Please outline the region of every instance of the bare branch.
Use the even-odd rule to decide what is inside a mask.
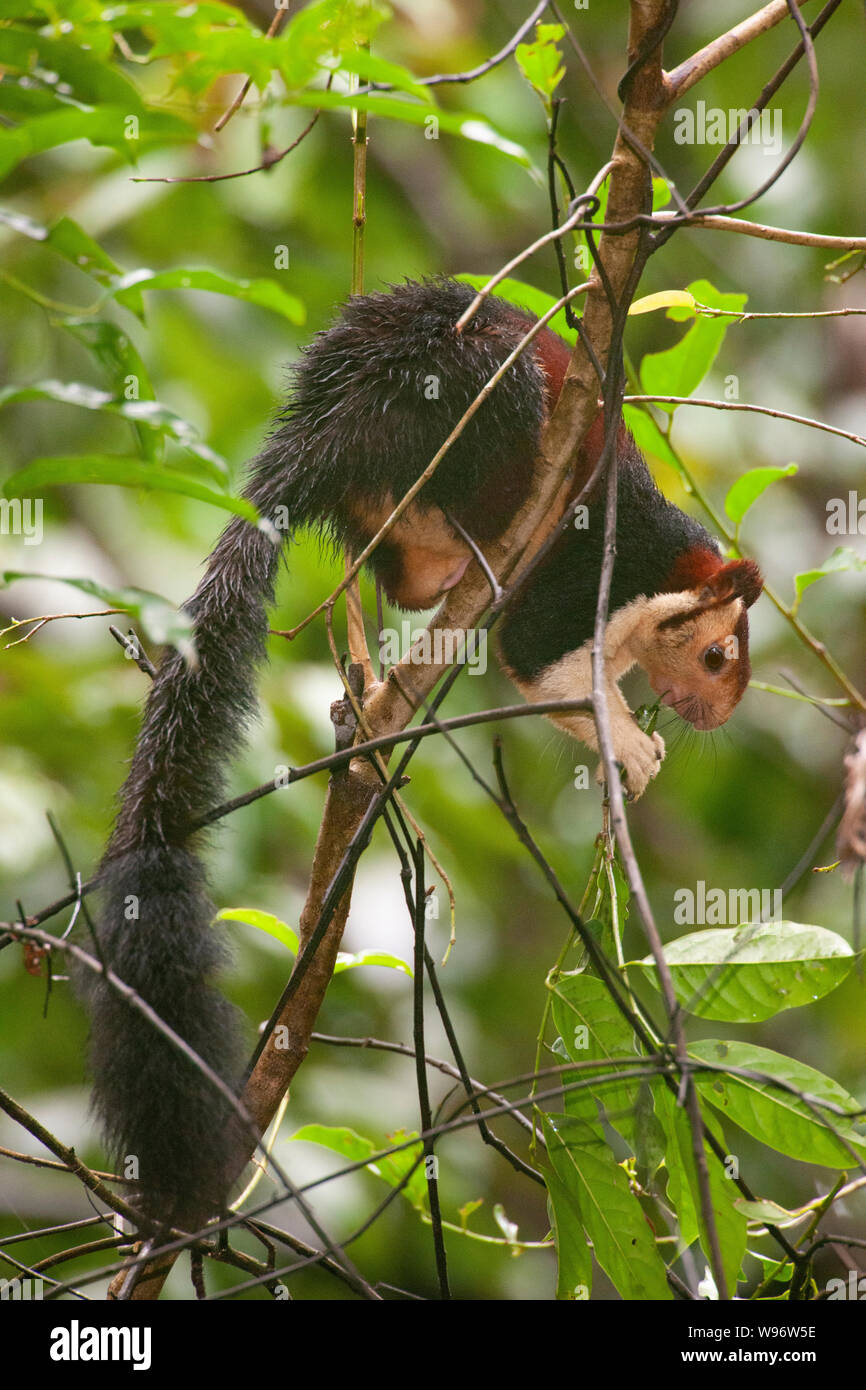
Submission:
[[[780,23],[790,15],[787,0],[769,0],[771,2],[724,34],[712,41],[664,76],[668,103],[677,99],[733,54]]]
[[[652,216],[655,223],[677,222],[681,225],[696,226],[751,236],[769,241],[839,250],[866,250],[866,236],[836,236],[797,231],[720,215],[695,213],[686,219],[674,212],[658,211]]]
[[[774,418],[783,419],[844,438],[862,447],[866,447],[866,437],[814,419],[768,407],[750,403],[712,400],[703,398],[671,396],[626,395],[623,402],[633,404],[650,403],[699,406],[713,409],[739,411],[763,414]]]

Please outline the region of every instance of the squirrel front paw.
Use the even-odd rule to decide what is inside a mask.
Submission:
[[[649,783],[657,774],[665,755],[665,744],[660,734],[656,733],[649,736],[635,726],[628,731],[627,738],[615,740],[615,755],[624,775],[624,789],[628,800],[635,800],[641,796]],[[604,766],[600,764],[596,775],[599,782],[604,781]]]

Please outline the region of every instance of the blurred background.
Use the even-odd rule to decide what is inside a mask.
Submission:
[[[6,180],[1,203],[44,224],[71,216],[125,269],[206,266],[243,278],[272,277],[307,306],[303,327],[241,300],[197,292],[150,293],[146,327],[116,304],[104,310],[136,343],[161,401],[192,422],[209,445],[232,463],[237,487],[280,402],[286,366],[350,291],[352,159],[348,113],[327,111],[296,151],[268,172],[222,183],[132,182],[130,173],[163,178],[228,172],[258,164],[263,135],[281,149],[303,130],[310,112],[281,104],[276,86],[266,101],[251,100],[206,149],[155,148],[132,171],[114,152],[78,142],[22,162]],[[137,729],[147,679],[118,650],[103,619],[55,622],[0,656],[0,920],[36,911],[68,890],[67,873],[45,817],[53,811],[75,866],[87,879],[98,862]],[[753,689],[726,728],[710,736],[662,721],[670,755],[654,788],[630,813],[634,841],[662,933],[674,937],[674,891],[693,886],[777,888],[804,853],[839,792],[848,735],[810,705]],[[538,871],[451,749],[431,739],[418,751],[405,797],[455,886],[457,943],[440,977],[471,1074],[489,1085],[532,1068],[548,973],[569,928]],[[369,128],[366,288],[440,272],[491,273],[550,225],[546,189],[495,149],[373,118]],[[744,469],[797,462],[800,472],[776,485],[746,518],[742,544],[788,601],[794,572],[822,563],[838,543],[866,553],[866,537],[827,535],[827,499],[866,493],[863,451],[841,439],[762,416],[682,409],[672,439],[715,507]],[[1,566],[152,589],[179,603],[192,591],[224,517],[193,500],[120,488],[82,486],[45,491],[44,541],[37,548],[3,535]],[[854,318],[756,321],[730,328],[702,395],[718,399],[733,375],[743,399],[862,431],[866,417],[866,327]],[[816,43],[822,84],[807,145],[769,194],[743,215],[780,225],[834,234],[863,232],[862,7],[845,2]],[[0,953],[1,1084],[93,1165],[103,1161],[87,1106],[85,1017],[64,986],[27,975],[15,947]],[[687,229],[651,261],[639,293],[683,287],[701,276],[765,313],[866,306],[863,275],[839,286],[825,278],[829,252]],[[105,388],[90,353],[53,323],[59,307],[93,305],[95,282],[43,245],[1,226],[0,385],[22,385],[51,378]],[[419,1125],[412,1060],[317,1046],[298,1076],[276,1153],[298,1182],[337,1167],[334,1155],[288,1137],[306,1122],[350,1126],[376,1141]],[[255,906],[297,924],[326,787],[318,776],[240,811],[213,836],[212,887],[220,907]],[[585,885],[600,824],[599,792],[575,789],[575,767],[593,759],[540,719],[503,725],[506,764],[517,803],[576,905]],[[233,794],[333,749],[328,703],[340,694],[322,625],[311,625],[290,645],[274,638],[261,686],[261,717],[230,777]],[[513,1],[418,0],[393,6],[374,49],[422,75],[472,68],[504,45],[531,7]],[[691,1022],[690,1036],[738,1036],[799,1058],[866,1098],[866,1019],[862,981],[855,972],[830,998],[752,1028]],[[478,1199],[472,1229],[497,1237],[496,1203],[524,1240],[542,1241],[549,1227],[543,1194],[467,1132],[441,1145],[440,1172],[447,1220]],[[125,420],[43,399],[0,408],[2,476],[42,455],[133,452]],[[368,967],[335,978],[319,1022],[324,1033],[411,1041],[411,982],[400,972]],[[521,1253],[455,1235],[448,1240],[454,1291],[466,1299],[550,1299],[556,1278],[551,1252]],[[381,826],[358,872],[345,950],[380,947],[412,960],[411,929],[390,841]],[[442,108],[480,114],[546,166],[545,113],[511,60],[475,83],[438,88]],[[860,690],[866,686],[866,575],[835,574],[808,590],[800,615]],[[351,1251],[367,1275],[435,1296],[430,1232],[400,1197]],[[566,45],[559,147],[579,191],[610,156],[616,125]],[[74,1181],[0,1159],[1,1228],[16,1231],[91,1214]],[[765,598],[752,612],[754,678],[784,687],[786,671],[809,693],[836,698],[843,692]],[[255,1028],[270,1012],[291,964],[282,946],[249,927],[224,926],[238,948],[226,988]],[[784,24],[712,73],[682,104],[746,109],[794,45],[792,25]],[[827,1189],[829,1174],[771,1153],[736,1132],[728,1138],[754,1191],[793,1206]],[[623,73],[627,5],[607,3],[565,13],[609,102]],[[292,627],[334,586],[341,567],[312,539],[291,547],[272,622]],[[783,916],[852,936],[852,890],[836,873],[806,874],[785,901]],[[729,0],[683,5],[665,49],[668,69],[746,15],[751,7]],[[358,1174],[316,1190],[318,1214],[336,1234],[353,1228],[386,1192],[373,1176]],[[0,590],[0,618],[98,609],[77,590],[40,580]],[[685,194],[717,152],[713,145],[678,145],[667,120],[655,152]],[[492,661],[486,675],[462,675],[445,707],[449,715],[515,700]],[[740,198],[770,174],[775,158],[746,146],[711,192],[713,202]],[[630,322],[625,343],[632,361],[675,343],[683,328],[654,313]],[[808,75],[801,65],[777,97],[787,148],[806,109]],[[170,62],[128,72],[150,99],[172,105]],[[196,120],[205,134],[239,87],[233,77],[202,96]],[[487,727],[457,735],[476,767],[490,777],[493,732]],[[534,286],[558,294],[556,263],[549,248],[521,271]],[[439,960],[449,937],[448,898],[439,885],[429,944]],[[662,490],[678,504],[697,511],[670,466],[650,459]],[[342,1298],[341,1287],[314,1273],[297,1283],[299,1297]],[[0,1143],[35,1153],[36,1141],[0,1121]],[[448,1058],[448,1045],[431,1006],[427,1051]],[[838,1211],[835,1227],[863,1225],[863,1198]],[[648,952],[633,919],[626,936],[626,959]],[[818,866],[836,860],[832,833],[813,854]],[[625,685],[631,704],[650,697],[640,675]],[[521,1132],[500,1122],[500,1132],[523,1151]],[[289,269],[274,269],[278,246],[289,247]],[[244,6],[266,28],[271,9]],[[184,1274],[175,1271],[175,1296],[188,1297]],[[365,586],[372,638],[376,602]],[[437,1101],[451,1084],[432,1076]]]

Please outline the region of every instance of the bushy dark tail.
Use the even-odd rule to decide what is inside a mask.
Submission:
[[[108,966],[234,1090],[239,1079],[243,1040],[238,1014],[210,984],[225,955],[201,864],[189,844],[191,823],[221,799],[227,765],[238,747],[255,706],[256,671],[265,654],[266,618],[280,550],[269,536],[236,517],[225,529],[209,560],[207,572],[187,608],[194,618],[196,659],[192,664],[172,650],[162,661],[150,691],[140,737],[122,793],[118,819],[99,872],[98,938]],[[199,1225],[219,1207],[225,1193],[227,1163],[237,1144],[237,1114],[210,1079],[98,974],[79,971],[78,984],[90,1008],[94,1104],[115,1160],[138,1181],[137,1201],[148,1217],[182,1226]],[[272,472],[267,486],[253,484],[247,493],[268,517],[286,492]]]

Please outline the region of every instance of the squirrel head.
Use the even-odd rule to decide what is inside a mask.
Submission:
[[[757,600],[763,586],[761,574],[753,560],[739,560],[724,564],[719,556],[712,556],[717,567],[707,572],[706,562],[699,567],[705,571],[694,587],[660,595],[653,603],[656,610],[651,630],[643,633],[641,663],[657,696],[697,729],[710,730],[725,723],[739,702],[750,680],[748,608]]]

